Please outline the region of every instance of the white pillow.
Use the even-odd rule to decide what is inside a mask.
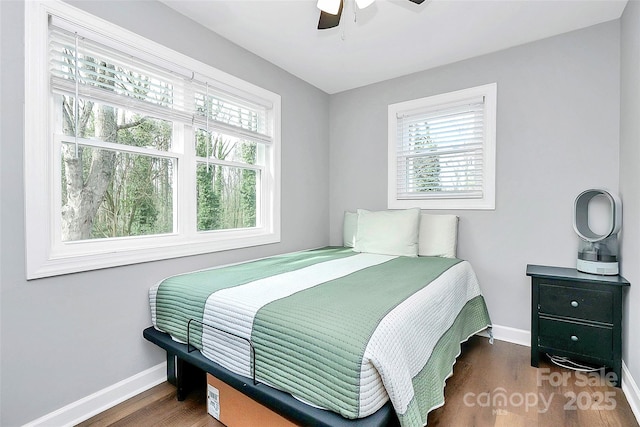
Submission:
[[[354,247],[356,235],[357,227],[357,213],[345,211],[344,215],[343,228],[343,247]]]
[[[414,257],[418,255],[418,236],[420,217],[420,208],[402,210],[393,210],[373,212],[361,209],[357,209],[357,227],[354,251],[391,255],[408,256]]]
[[[419,233],[419,256],[434,256],[452,258],[456,258],[458,217],[455,215],[445,215],[425,214],[421,214]]]

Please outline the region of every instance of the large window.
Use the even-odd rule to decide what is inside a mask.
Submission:
[[[279,157],[280,97],[85,13],[62,2],[27,2],[26,48],[25,171],[27,235],[27,278],[32,278],[269,243],[279,242]]]
[[[465,90],[389,105],[388,198],[388,208],[399,208],[420,207],[424,209],[495,209],[495,151],[496,83]]]

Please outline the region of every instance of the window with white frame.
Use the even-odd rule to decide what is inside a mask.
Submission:
[[[416,207],[426,209],[494,209],[495,205],[496,83],[449,93],[388,105],[388,208],[393,209]]]
[[[27,3],[26,55],[25,168],[27,235],[27,279],[276,242],[280,239],[279,175],[280,97],[65,4],[47,1]]]

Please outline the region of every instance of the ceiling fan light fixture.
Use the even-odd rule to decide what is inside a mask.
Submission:
[[[375,0],[357,0],[355,1],[359,9],[363,9],[371,5]]]
[[[324,12],[328,13],[332,15],[337,15],[339,11],[341,2],[341,0],[318,0],[317,4],[317,8]]]

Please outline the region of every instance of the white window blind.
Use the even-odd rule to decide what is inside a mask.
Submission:
[[[271,144],[273,134],[268,125],[268,110],[273,107],[270,101],[261,99],[189,70],[148,55],[141,56],[134,49],[116,41],[106,39],[88,29],[52,15],[49,26],[50,45],[49,58],[51,77],[51,88],[55,92],[125,108],[135,111],[141,111],[163,119],[193,124],[218,130],[226,134]]]
[[[493,208],[494,183],[495,133],[495,84],[486,86],[389,105],[389,208],[417,206],[436,209],[459,208]]]
[[[483,185],[484,107],[484,98],[480,97],[461,104],[433,110],[398,114],[397,163],[397,196],[401,199],[414,199],[450,197],[463,197],[480,198],[483,194]]]
[[[100,38],[97,34],[93,35],[83,28],[52,17],[49,27],[49,60],[52,91],[75,97],[76,95],[83,99],[107,103],[114,106],[150,113],[159,118],[190,122],[193,113],[187,110],[183,92],[176,89],[176,80],[184,79],[161,67],[112,48],[96,40]]]
[[[228,135],[244,138],[265,143],[272,143],[271,132],[267,125],[267,107],[262,105],[252,103],[235,98],[234,96],[212,88],[205,82],[193,82],[195,105],[194,124],[211,129],[216,129]]]

